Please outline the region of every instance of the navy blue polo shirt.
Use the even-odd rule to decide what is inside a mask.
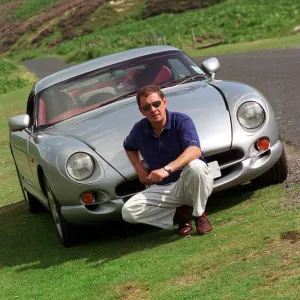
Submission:
[[[183,113],[166,111],[167,117],[166,125],[159,137],[153,131],[151,123],[145,118],[136,123],[125,140],[123,146],[126,151],[139,151],[145,161],[149,166],[150,171],[162,168],[179,157],[179,156],[184,150],[190,146],[196,146],[200,147],[200,141],[194,124],[191,118]],[[180,178],[181,169],[173,173],[158,184],[165,184],[177,181]],[[201,153],[201,160],[205,161]]]

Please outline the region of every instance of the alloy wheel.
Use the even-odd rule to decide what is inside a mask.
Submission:
[[[59,234],[61,240],[64,240],[64,238],[61,221],[60,222],[60,217],[58,211],[54,196],[48,182],[46,178],[45,179],[45,184],[47,196],[48,199],[51,212],[56,228]]]

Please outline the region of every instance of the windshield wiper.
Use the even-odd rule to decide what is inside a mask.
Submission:
[[[170,85],[176,85],[185,83],[190,81],[193,80],[200,78],[205,78],[207,77],[203,74],[196,74],[194,75],[190,75],[180,78],[174,80],[160,85],[160,88],[162,88],[166,87]]]
[[[130,92],[126,94],[124,94],[119,96],[103,102],[99,104],[100,105],[95,108],[97,108],[110,104],[114,102],[116,102],[127,98],[131,96],[135,96],[137,92],[137,90],[135,90]]]
[[[119,100],[122,100],[131,96],[135,96],[137,92],[137,90],[133,90],[135,91],[132,91],[126,94],[124,94],[116,98],[113,99],[117,101]]]
[[[207,77],[203,74],[198,74],[194,75],[186,76],[185,79],[180,82],[180,84],[181,84],[194,80],[201,78],[205,78]]]

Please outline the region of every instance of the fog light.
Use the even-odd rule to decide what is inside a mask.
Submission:
[[[269,149],[270,147],[270,142],[268,138],[267,137],[263,137],[265,138],[262,138],[258,140],[257,139],[256,145],[258,150],[263,151],[265,151]]]
[[[87,205],[91,204],[95,201],[95,197],[93,192],[85,192],[82,196],[82,202]]]

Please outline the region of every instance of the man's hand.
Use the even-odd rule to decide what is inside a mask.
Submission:
[[[150,174],[149,170],[141,166],[140,166],[137,171],[137,174],[139,179],[142,184],[147,185],[151,185],[153,182],[148,178],[149,176],[149,172]]]
[[[150,180],[147,178],[150,172],[149,170],[145,168],[141,162],[140,158],[139,153],[138,151],[126,151],[126,153],[131,163],[134,167],[137,173],[139,179],[142,184],[146,185],[150,185],[152,184],[151,180]]]
[[[154,170],[149,174],[150,175],[146,177],[146,181],[147,180],[151,181],[151,183],[161,182],[163,179],[169,176],[169,174],[164,168],[160,168],[162,169]]]
[[[160,182],[165,178],[169,176],[169,173],[163,168],[156,170],[155,170],[150,173],[149,170],[144,167],[141,162],[140,159],[138,151],[126,151],[126,153],[130,161],[134,167],[137,173],[139,179],[142,184],[147,185],[152,185],[153,183]]]

